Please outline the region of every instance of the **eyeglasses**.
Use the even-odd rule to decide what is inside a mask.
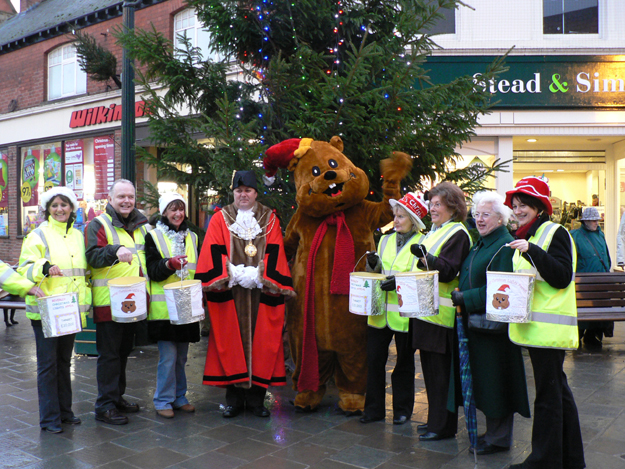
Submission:
[[[486,213],[476,212],[474,215],[474,219],[478,219],[480,218],[487,219],[491,217],[493,215],[490,213]]]
[[[443,206],[440,202],[437,202],[437,203],[430,205],[430,209],[433,208],[439,209],[440,208]]]

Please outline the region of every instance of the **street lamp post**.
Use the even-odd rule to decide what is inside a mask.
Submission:
[[[135,143],[135,91],[133,62],[130,58],[129,52],[124,47],[122,62],[122,130],[121,147],[122,151],[121,168],[121,177],[134,183],[136,182]],[[123,6],[123,25],[126,32],[134,30],[134,15],[135,9],[142,1],[124,1]]]

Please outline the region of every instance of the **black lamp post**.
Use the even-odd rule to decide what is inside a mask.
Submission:
[[[124,47],[122,62],[122,138],[121,146],[122,150],[121,171],[121,177],[135,183],[136,179],[135,147],[135,91],[133,61],[130,58],[128,51]],[[142,1],[124,1],[123,6],[123,23],[125,31],[134,30],[134,15],[135,9]]]

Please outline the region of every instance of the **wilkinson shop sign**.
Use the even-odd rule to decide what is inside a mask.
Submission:
[[[433,83],[446,83],[460,76],[471,75],[476,85],[493,95],[494,108],[625,108],[625,56],[511,56],[506,59],[505,64],[509,69],[495,80],[487,81],[482,78],[482,74],[495,57],[489,56],[479,56],[429,57],[424,65]]]
[[[122,117],[122,106],[119,104],[111,104],[108,106],[97,106],[74,111],[72,112],[69,124],[70,128],[78,128],[97,125],[117,121],[121,121]],[[145,113],[144,107],[146,102],[138,100],[135,104],[135,117],[143,117]]]

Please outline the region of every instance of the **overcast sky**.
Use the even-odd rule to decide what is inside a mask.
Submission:
[[[11,2],[16,10],[17,11],[19,12],[20,0],[11,0]]]

